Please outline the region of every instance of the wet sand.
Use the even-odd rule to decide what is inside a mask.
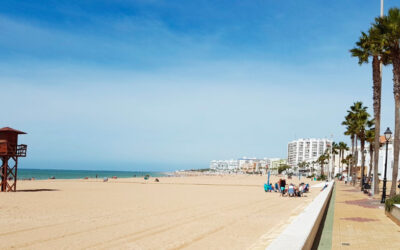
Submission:
[[[214,176],[168,177],[159,178],[159,183],[154,182],[154,177],[145,182],[142,178],[118,179],[104,182],[100,179],[74,180],[19,181],[17,187],[18,193],[0,193],[0,234],[1,248],[52,249],[68,248],[73,249],[229,249],[263,249],[284,230],[285,226],[308,205],[319,192],[320,188],[312,189],[305,197],[299,198],[280,197],[278,193],[264,193],[263,184],[266,180],[266,176],[240,176]],[[304,178],[301,180],[312,185],[317,183]],[[298,179],[293,179],[292,183],[298,183]]]

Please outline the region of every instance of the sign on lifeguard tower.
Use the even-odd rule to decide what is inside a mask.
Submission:
[[[23,144],[18,145],[18,135],[27,133],[20,131],[8,127],[0,128],[0,154],[1,166],[0,170],[1,180],[0,187],[2,192],[16,191],[18,160],[19,157],[26,157],[27,145]]]

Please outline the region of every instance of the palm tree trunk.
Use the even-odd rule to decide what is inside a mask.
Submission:
[[[321,178],[324,174],[324,165],[322,162],[321,167]]]
[[[373,145],[371,144],[369,145],[370,161],[369,170],[368,177],[368,181],[372,180],[371,179],[372,170],[373,166],[373,159],[374,161],[373,157],[374,153],[373,149]]]
[[[396,185],[398,174],[399,160],[400,146],[399,148],[400,138],[400,82],[400,50],[392,51],[393,55],[393,73],[394,89],[393,89],[395,101],[395,129],[393,147],[394,160],[392,176],[392,183],[390,193],[390,198],[396,194]]]
[[[365,146],[365,138],[361,138],[360,142],[361,146],[361,172],[360,177],[361,175],[360,187],[362,187],[363,181],[363,177],[365,170],[365,156],[364,152]]]
[[[357,177],[357,173],[358,157],[358,140],[359,140],[357,136],[355,136],[355,154],[354,158],[356,159],[354,161],[355,167],[356,168],[353,168],[353,176],[352,183],[353,181],[353,186],[355,186],[356,181]],[[354,165],[352,166],[354,167],[354,166]]]
[[[332,153],[332,167],[331,174],[331,178],[334,178],[335,166],[335,154]]]
[[[352,160],[351,163],[347,165],[347,178],[349,183],[349,177],[353,176],[352,175],[352,167],[354,163],[354,139],[355,139],[353,135],[351,138],[352,147],[351,145],[352,149],[351,148],[352,152],[352,158],[351,156]]]
[[[374,151],[373,163],[374,161],[374,170],[373,174],[374,178],[374,194],[379,194],[379,182],[378,171],[380,143],[379,140],[380,136],[381,104],[381,95],[382,81],[380,60],[374,56],[372,61],[373,73],[373,105],[374,113],[375,129],[374,148],[373,153]]]
[[[342,166],[341,161],[342,157],[341,154],[342,156],[342,151],[340,148],[339,153],[339,172],[340,176],[342,173],[341,168]]]

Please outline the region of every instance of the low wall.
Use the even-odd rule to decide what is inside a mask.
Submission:
[[[328,183],[328,187],[321,192],[305,209],[301,214],[297,216],[294,220],[266,249],[269,250],[275,250],[288,249],[292,250],[301,249],[311,249],[312,247],[322,219],[328,203],[333,189],[334,181]]]
[[[391,210],[390,212],[386,212],[386,215],[391,219],[398,225],[400,226],[400,204],[394,204],[394,205]]]

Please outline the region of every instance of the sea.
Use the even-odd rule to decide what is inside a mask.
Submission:
[[[101,178],[108,177],[110,178],[114,176],[121,178],[144,177],[145,175],[149,175],[152,177],[160,177],[169,175],[165,172],[154,172],[150,171],[146,172],[142,171],[115,171],[93,170],[69,170],[47,169],[23,169],[19,168],[17,179],[29,179],[34,178],[40,180],[52,178],[59,179],[82,179],[86,177],[91,178]]]

